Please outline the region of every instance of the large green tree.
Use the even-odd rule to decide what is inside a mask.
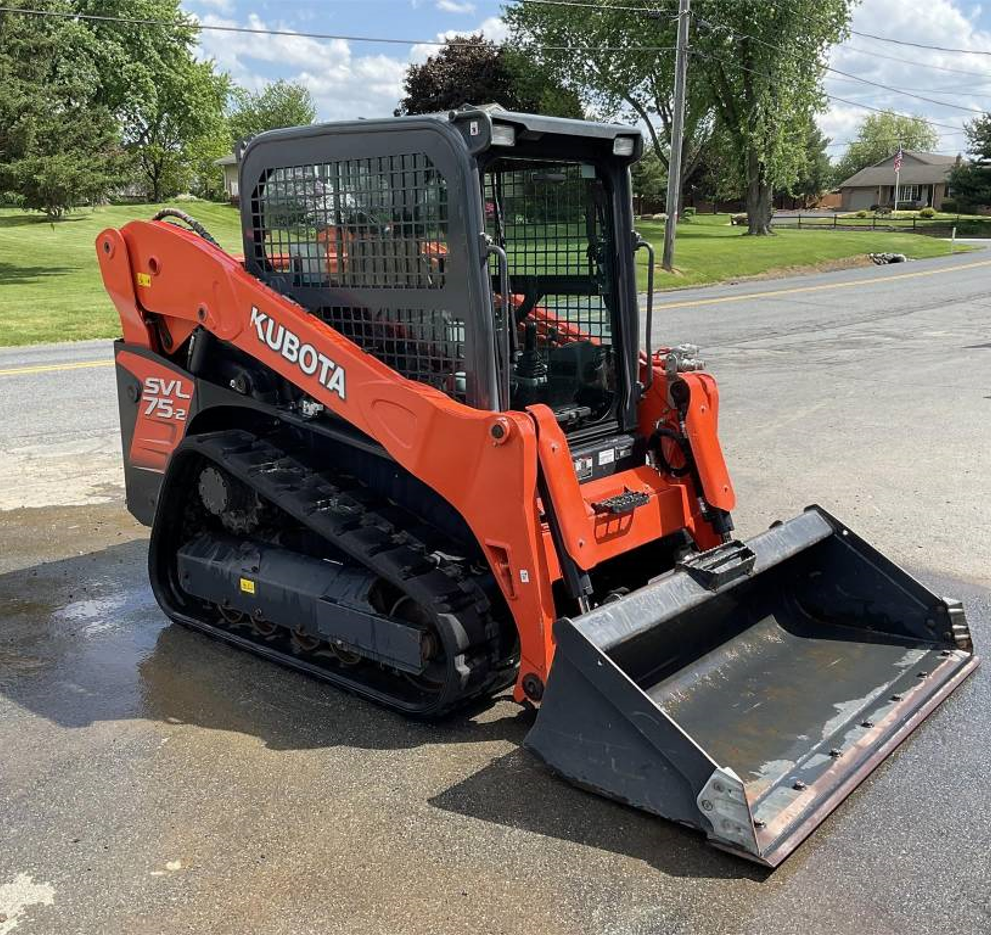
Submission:
[[[836,169],[836,176],[839,181],[845,180],[864,168],[874,165],[895,153],[900,145],[904,150],[932,151],[938,146],[939,136],[930,123],[923,118],[886,111],[882,113],[873,113],[864,118],[860,124],[855,137],[838,163]]]
[[[70,208],[103,199],[118,180],[121,161],[113,113],[98,100],[99,72],[96,40],[88,30],[72,20],[2,12],[0,21],[0,191],[10,192],[23,206],[43,211],[53,219],[59,218]],[[55,12],[69,12],[70,5],[60,0],[42,0],[28,4],[19,0],[15,5]]]
[[[827,49],[845,34],[852,0],[721,0],[703,5],[693,17],[682,165],[683,179],[695,178],[703,162],[718,166],[720,188],[744,188],[751,234],[769,234],[773,191],[794,186],[805,163],[806,131],[811,116],[825,105],[821,82]],[[666,163],[671,137],[674,62],[677,24],[669,8],[654,10],[622,0],[604,0],[595,8],[582,5],[514,3],[505,14],[520,44],[606,114],[625,111],[642,120],[659,159]],[[711,158],[705,150],[716,143],[730,149]]]
[[[218,74],[213,62],[196,59],[197,23],[181,9],[180,0],[72,0],[80,11],[167,22],[170,26],[153,26],[135,22],[89,23],[89,27],[100,42],[100,101],[117,115],[125,148],[132,158],[137,180],[147,197],[157,202],[186,190],[208,188],[216,173],[211,161],[229,151],[225,109],[230,86],[227,75]]]
[[[797,182],[807,160],[807,129],[814,114],[826,106],[821,82],[828,48],[846,35],[852,0],[792,0],[773,2],[766,0],[722,0],[717,4],[706,4],[695,19],[692,46],[697,53],[692,60],[695,80],[702,82],[709,90],[745,190],[749,235],[771,234],[772,198],[774,190],[790,190]]]
[[[582,117],[582,108],[577,95],[558,82],[537,63],[528,60],[517,52],[487,40],[481,35],[456,36],[423,63],[410,65],[404,80],[405,95],[394,113],[398,115],[444,112],[469,104],[497,103],[510,110],[545,113],[554,116]]]
[[[124,129],[125,144],[136,160],[140,181],[148,198],[156,203],[181,192],[201,187],[213,161],[228,152],[229,140],[224,112],[229,86],[226,76],[216,74],[211,62],[198,62],[191,58],[180,58],[168,73],[162,75],[153,95],[144,102]]]
[[[966,128],[969,142],[969,152],[972,158],[970,162],[962,164],[955,169],[951,175],[950,182],[951,190],[961,206],[969,209],[991,205],[991,114],[984,114],[969,123]]]
[[[787,190],[789,194],[800,199],[807,206],[815,202],[825,192],[831,188],[835,180],[835,172],[828,154],[829,139],[825,137],[814,121],[810,120],[805,130],[803,159],[794,182]]]
[[[268,130],[307,125],[316,119],[316,108],[310,92],[301,85],[281,79],[266,85],[260,92],[251,92],[242,88],[234,88],[231,95],[233,104],[229,117],[229,127],[232,143]]]
[[[617,117],[642,122],[658,165],[666,175],[670,148],[673,104],[674,52],[677,27],[668,10],[648,11],[645,4],[632,4],[627,0],[601,0],[597,7],[581,5],[515,3],[507,8],[505,14],[521,53],[582,99],[597,116],[607,119]],[[682,167],[684,180],[690,178],[699,166],[713,131],[713,106],[706,86],[692,79],[688,85]]]
[[[667,175],[667,168],[652,149],[648,148],[644,152],[643,156],[631,169],[635,212],[641,213],[663,203],[666,197]]]
[[[196,24],[182,11],[178,0],[14,0],[20,5],[34,10],[124,17],[124,21],[78,20],[22,14],[0,13],[0,157],[3,187],[14,191],[25,204],[57,214],[72,206],[102,198],[137,178],[150,198],[159,200],[217,175],[210,162],[229,148],[224,111],[229,79],[217,73],[212,63],[195,59]],[[132,20],[157,20],[168,25],[153,25]]]

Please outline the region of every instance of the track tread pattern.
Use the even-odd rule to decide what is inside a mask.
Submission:
[[[397,505],[350,478],[331,478],[309,463],[304,449],[283,449],[270,440],[240,429],[191,437],[184,444],[197,448],[202,456],[219,465],[304,526],[426,608],[434,617],[436,627],[446,628],[460,649],[454,664],[459,684],[429,716],[441,715],[472,700],[502,688],[511,681],[515,662],[504,657],[504,638],[492,612],[492,604],[482,585],[483,574],[444,556],[437,532]],[[298,666],[293,659],[283,659],[286,664],[311,671],[312,665]],[[345,684],[351,690],[363,695],[361,685]],[[353,679],[328,677],[332,681],[350,683]],[[384,702],[378,691],[374,700]]]

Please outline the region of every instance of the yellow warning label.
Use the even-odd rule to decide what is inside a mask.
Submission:
[[[251,594],[255,594],[256,587],[254,581],[242,577],[240,580],[240,590],[245,593]]]
[[[140,272],[136,274],[137,285],[143,287],[151,287],[151,275],[148,273],[142,273]]]

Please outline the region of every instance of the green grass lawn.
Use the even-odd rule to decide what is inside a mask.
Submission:
[[[94,250],[95,237],[106,227],[119,227],[134,219],[149,219],[161,205],[125,205],[76,212],[54,225],[38,214],[0,208],[0,346],[118,336],[120,332],[119,318],[104,290]],[[655,287],[665,289],[723,281],[794,268],[806,268],[871,252],[900,252],[914,258],[946,255],[950,244],[928,236],[885,232],[781,230],[773,237],[753,238],[742,236],[740,227],[729,227],[727,215],[707,215],[679,225],[676,253],[677,275],[656,270]],[[241,251],[239,215],[234,207],[203,202],[177,205],[201,221],[227,250]],[[663,223],[641,220],[637,228],[655,244],[659,262],[663,238]],[[646,284],[646,254],[639,253],[639,287]]]
[[[729,226],[729,215],[703,215],[678,225],[674,264],[678,272],[672,275],[659,268],[663,242],[663,222],[637,221],[636,228],[655,245],[658,264],[655,274],[655,289],[662,290],[711,283],[799,268],[808,268],[873,252],[897,252],[913,259],[949,255],[951,245],[943,240],[923,235],[887,232],[779,229],[771,237],[746,237],[741,228]],[[645,251],[640,251],[638,281],[640,289],[645,289],[647,263]],[[959,245],[956,252],[964,252]]]
[[[118,336],[121,330],[118,315],[104,289],[94,247],[96,236],[107,227],[119,227],[131,220],[151,218],[161,205],[122,205],[75,212],[53,225],[41,214],[0,208],[0,346]],[[203,202],[174,205],[199,219],[226,249],[241,253],[239,214],[234,207]]]

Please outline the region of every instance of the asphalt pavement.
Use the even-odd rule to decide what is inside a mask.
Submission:
[[[26,506],[67,505],[119,499],[123,491],[118,420],[116,409],[112,341],[87,341],[17,348],[0,348],[0,409],[4,426],[0,441],[0,510]]]
[[[111,350],[108,342],[0,351],[0,784],[0,933],[411,933],[830,933],[985,932],[991,924],[991,757],[986,746],[991,684],[981,668],[773,874],[708,848],[698,835],[571,787],[551,775],[520,746],[530,718],[505,699],[437,726],[413,723],[165,622],[145,584],[146,534],[123,509]],[[721,436],[741,503],[735,514],[744,537],[817,501],[937,590],[964,600],[979,651],[991,645],[991,255],[980,252],[954,258],[658,295],[654,305],[654,344],[699,343],[721,387]]]

